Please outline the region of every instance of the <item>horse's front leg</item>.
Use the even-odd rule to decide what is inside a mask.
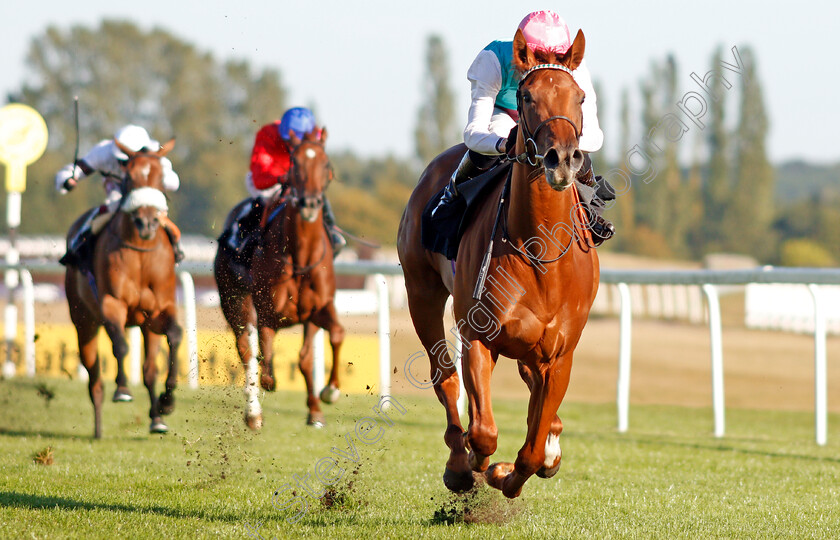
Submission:
[[[274,391],[276,387],[273,365],[273,344],[276,332],[273,328],[259,324],[259,350],[261,355],[260,362],[261,373],[260,378],[260,383],[263,389],[270,391]]]
[[[314,387],[314,364],[313,341],[317,330],[316,325],[312,320],[307,320],[303,325],[303,342],[299,354],[299,360],[298,365],[305,382],[306,388],[306,404],[309,411],[307,419],[307,425],[319,428],[325,426],[325,419],[323,413],[320,408],[320,403]]]
[[[150,401],[150,406],[149,415],[151,420],[150,429],[150,433],[166,433],[168,428],[162,420],[159,410],[159,405],[155,389],[157,374],[156,358],[159,351],[160,340],[160,336],[151,332],[146,325],[143,329],[145,356],[143,366],[143,372],[144,384],[148,392]]]
[[[560,447],[559,438],[563,428],[562,421],[556,413],[549,429],[549,433],[546,443],[546,458],[543,466],[535,473],[542,478],[551,478],[556,474],[560,467],[562,451]],[[531,369],[525,363],[520,361],[518,367],[521,378],[525,381],[530,391],[534,387],[536,378],[541,376],[539,372]]]
[[[568,387],[572,360],[572,351],[554,359],[537,372],[532,368],[533,373],[528,416],[528,429],[525,443],[519,452],[515,463],[497,463],[492,465],[486,474],[488,482],[491,486],[501,490],[506,497],[511,498],[517,497],[528,478],[538,471],[549,471],[559,465],[559,442],[548,437],[556,427],[557,411]]]
[[[124,367],[124,359],[128,352],[128,345],[125,335],[125,326],[127,319],[127,306],[121,301],[110,295],[104,295],[102,302],[103,325],[112,343],[112,351],[117,363],[116,387],[112,401],[117,402],[129,402],[134,400],[129,389]]]
[[[489,457],[496,452],[498,432],[493,415],[490,388],[490,381],[497,357],[488,350],[480,340],[471,340],[468,345],[464,344],[462,373],[464,377],[464,386],[468,397],[470,421],[466,436],[469,446],[469,462],[472,469],[477,472],[485,472],[489,465]]]
[[[345,329],[339,322],[334,303],[330,302],[323,311],[325,317],[322,323],[319,317],[318,325],[328,331],[332,353],[332,367],[329,380],[326,386],[320,391],[320,397],[323,402],[330,404],[335,403],[340,397],[340,383],[339,379],[340,357],[340,350],[344,340],[345,334]]]
[[[175,400],[174,395],[174,391],[177,385],[177,377],[178,371],[177,366],[178,354],[178,350],[182,341],[183,334],[183,330],[177,323],[174,313],[167,313],[164,331],[167,339],[168,349],[168,369],[164,392],[159,397],[158,405],[160,414],[165,415],[171,414],[174,410]]]

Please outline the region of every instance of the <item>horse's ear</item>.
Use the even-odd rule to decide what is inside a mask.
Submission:
[[[573,71],[578,68],[584,57],[585,43],[585,38],[582,30],[578,30],[575,38],[570,48],[562,58],[561,63]]]
[[[322,127],[320,131],[320,139],[321,145],[325,145],[325,144],[327,137],[327,131],[326,127]]]
[[[520,29],[517,29],[513,43],[513,60],[514,66],[518,71],[523,73],[532,67],[537,64],[536,58],[528,46],[525,38]]]
[[[296,135],[294,131],[290,129],[288,133],[288,140],[290,144],[290,146],[294,148],[295,147],[299,146],[301,143],[301,139]]]
[[[162,145],[160,149],[156,154],[162,157],[169,153],[173,148],[175,144],[175,138],[172,138],[167,142]]]
[[[126,155],[127,155],[129,159],[133,158],[136,153],[137,152],[132,151],[122,144],[121,144],[115,137],[114,142],[118,149]]]

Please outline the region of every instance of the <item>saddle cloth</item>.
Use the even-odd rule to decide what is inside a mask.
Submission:
[[[495,187],[506,179],[512,169],[511,163],[504,162],[477,176],[456,185],[459,193],[451,204],[441,207],[432,217],[432,212],[437,206],[445,187],[434,195],[424,208],[421,220],[421,240],[424,248],[433,252],[439,253],[453,261],[456,257],[461,239],[476,209],[482,204]]]

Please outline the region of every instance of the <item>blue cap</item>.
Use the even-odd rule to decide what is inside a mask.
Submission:
[[[295,107],[286,111],[282,117],[278,129],[281,139],[288,140],[290,130],[294,132],[297,137],[301,139],[316,127],[315,119],[313,114],[309,109],[302,107]]]

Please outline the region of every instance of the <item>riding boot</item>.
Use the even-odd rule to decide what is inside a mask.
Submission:
[[[489,167],[482,168],[475,164],[470,156],[471,151],[467,151],[464,155],[455,171],[452,175],[448,184],[445,188],[443,193],[437,205],[433,210],[431,215],[433,216],[442,208],[451,205],[459,195],[457,185],[476,176],[489,168]]]
[[[180,229],[166,216],[161,219],[163,228],[167,235],[171,243],[174,255],[174,260],[177,265],[184,260],[185,255],[181,247],[180,240],[181,234]]]
[[[335,217],[329,202],[326,198],[324,198],[323,215],[324,224],[333,248],[333,256],[336,257],[342,249],[346,246],[347,242],[336,225]]]
[[[595,246],[599,246],[615,234],[615,227],[611,222],[602,217],[605,206],[604,200],[615,200],[615,192],[611,185],[602,177],[594,175],[590,158],[586,155],[583,165],[577,175],[576,181],[585,188],[578,189],[589,219],[588,226]]]
[[[92,241],[95,236],[91,230],[91,225],[94,219],[99,213],[100,209],[97,207],[88,213],[83,224],[69,241],[66,252],[59,261],[62,265],[67,266],[72,265],[81,268],[86,265],[90,257],[90,252],[93,245]]]

